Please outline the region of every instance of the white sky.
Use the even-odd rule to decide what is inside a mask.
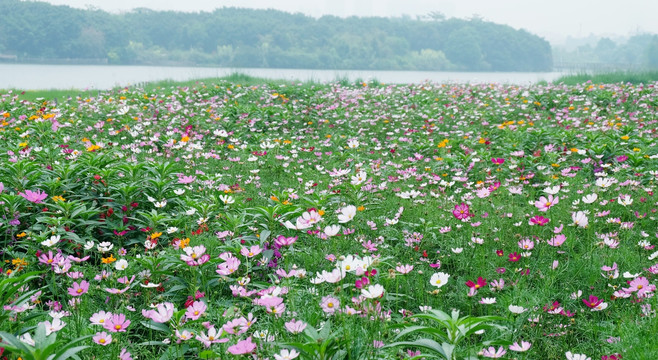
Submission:
[[[323,15],[350,16],[399,16],[405,14],[413,17],[435,11],[443,12],[447,17],[468,18],[475,14],[486,20],[528,30],[553,42],[559,42],[568,36],[577,37],[585,37],[591,34],[610,36],[627,36],[642,32],[658,33],[658,1],[654,0],[56,0],[55,0],[45,0],[50,3],[83,8],[88,5],[112,12],[124,11],[139,7],[161,10],[194,11],[208,11],[227,6],[264,9],[270,8],[290,12],[299,12],[318,17]]]

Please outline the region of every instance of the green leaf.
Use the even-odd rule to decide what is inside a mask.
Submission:
[[[146,327],[154,330],[167,333],[171,333],[171,332],[170,328],[166,325],[162,323],[159,323],[152,321],[149,322],[141,321],[141,324]]]

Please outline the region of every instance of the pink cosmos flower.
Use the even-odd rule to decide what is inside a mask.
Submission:
[[[490,347],[482,350],[482,354],[484,357],[493,358],[500,358],[504,356],[507,352],[502,346],[497,349],[497,351],[494,347]]]
[[[235,335],[240,335],[246,332],[249,328],[247,324],[247,320],[243,318],[239,318],[239,319],[230,320],[230,321],[223,325],[223,330],[230,334]]]
[[[275,240],[275,244],[280,247],[287,246],[289,246],[293,244],[297,241],[298,237],[297,236],[291,237],[287,237],[283,235],[279,235]]]
[[[119,360],[133,360],[131,356],[131,353],[128,352],[126,348],[123,348],[120,353],[119,358]]]
[[[551,220],[549,219],[539,215],[532,217],[529,221],[529,225],[535,225],[544,226]]]
[[[307,326],[307,323],[306,323],[302,321],[297,321],[293,318],[291,321],[284,323],[285,326],[287,330],[293,334],[297,334],[302,332]]]
[[[73,283],[71,287],[67,289],[69,294],[70,295],[75,297],[80,296],[88,292],[89,286],[90,285],[87,281],[83,280],[79,284],[75,282]]]
[[[179,179],[178,183],[183,184],[189,184],[195,181],[197,177],[193,176],[187,176],[181,175],[180,177],[179,175]]]
[[[196,337],[196,341],[197,340],[204,344],[205,347],[208,348],[215,343],[224,343],[230,340],[227,338],[220,338],[221,334],[221,328],[219,332],[212,325],[208,330],[207,336],[204,332],[200,332]]]
[[[98,344],[104,346],[110,345],[112,341],[112,337],[111,335],[106,333],[107,332],[99,332],[94,336],[92,337],[93,341]]]
[[[534,243],[532,240],[526,238],[518,242],[517,244],[519,248],[525,251],[528,251],[533,249],[535,244]]]
[[[502,165],[505,161],[505,159],[503,158],[493,158],[491,159],[492,163],[499,165]]]
[[[645,277],[639,277],[629,282],[630,288],[624,288],[623,290],[627,293],[631,293],[637,291],[637,296],[640,298],[645,297],[656,289],[656,286],[649,283],[648,279]]]
[[[320,305],[324,312],[328,314],[333,314],[340,306],[340,301],[334,297],[332,296],[326,296],[322,298],[321,303]]]
[[[158,304],[155,310],[148,310],[142,309],[142,315],[147,318],[152,320],[158,323],[165,323],[169,321],[172,317],[174,312],[174,305],[169,302],[165,302],[167,303]]]
[[[564,234],[560,234],[556,236],[547,241],[547,244],[553,246],[558,247],[562,245],[566,239],[566,237]]]
[[[35,191],[27,190],[23,193],[19,192],[19,195],[26,199],[28,201],[32,202],[36,204],[42,203],[42,201],[48,197],[48,194],[42,191],[39,190]]]
[[[186,319],[195,320],[199,319],[205,312],[207,308],[206,304],[202,301],[194,301],[192,305],[193,306],[188,307],[186,313],[185,312]]]
[[[54,332],[56,332],[62,329],[66,326],[66,323],[65,323],[58,318],[55,318],[51,321],[47,321],[40,323],[45,325],[46,336],[48,336]]]
[[[464,220],[473,215],[469,212],[469,207],[466,203],[462,203],[459,205],[455,205],[455,208],[452,213],[453,213],[454,217],[459,220]]]
[[[245,256],[249,258],[252,258],[261,253],[263,250],[260,246],[256,245],[254,245],[249,248],[243,247],[240,252],[243,256]]]
[[[524,352],[530,349],[532,344],[528,342],[522,340],[520,346],[518,342],[516,342],[509,346],[509,349],[513,351],[520,352]]]
[[[127,327],[130,325],[131,321],[126,319],[126,316],[123,314],[113,314],[110,319],[103,324],[104,328],[111,332],[126,332]]]
[[[402,274],[406,274],[412,271],[414,267],[413,265],[405,264],[406,265],[402,265],[396,266],[395,270]]]
[[[545,212],[559,202],[559,196],[553,197],[553,195],[549,195],[548,198],[541,196],[539,200],[535,202],[535,206],[537,207],[539,211]]]
[[[189,266],[198,266],[203,264],[211,258],[208,254],[204,254],[206,250],[205,246],[200,245],[198,246],[190,247],[186,247],[183,249],[185,253],[180,255],[181,260],[185,261]]]
[[[227,276],[233,273],[238,269],[240,264],[240,260],[234,257],[229,257],[231,258],[227,258],[225,262],[221,264],[217,265],[217,269],[216,272],[221,275]]]
[[[236,344],[231,346],[227,349],[228,352],[234,355],[248,354],[252,352],[256,347],[256,344],[252,342],[251,337],[251,336],[244,340],[240,341]]]
[[[62,255],[59,253],[55,253],[57,254],[53,255],[52,251],[48,251],[48,253],[42,253],[39,257],[39,261],[40,263],[53,266],[58,263],[63,259]]]
[[[93,314],[89,319],[92,325],[99,325],[103,326],[111,317],[113,314],[109,312],[101,311],[98,312]]]

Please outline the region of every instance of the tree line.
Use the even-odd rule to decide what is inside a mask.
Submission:
[[[238,8],[223,8],[212,11],[193,13],[142,9],[116,14],[94,9],[78,9],[41,2],[28,2],[16,0],[0,0],[0,13],[4,14],[0,26],[0,54],[15,56],[20,62],[32,59],[105,59],[112,64],[149,64],[210,65],[228,67],[253,67],[331,69],[414,70],[487,71],[550,71],[552,67],[552,52],[548,41],[525,31],[485,21],[479,18],[466,19],[446,18],[435,13],[423,19],[370,17],[347,17],[325,16],[317,18],[274,10],[258,10]]]

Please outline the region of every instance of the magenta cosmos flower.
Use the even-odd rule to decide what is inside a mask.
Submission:
[[[26,190],[25,193],[20,193],[19,191],[19,195],[26,199],[26,200],[37,204],[41,203],[44,199],[48,197],[48,194],[42,191],[38,190],[36,191]]]
[[[533,217],[529,220],[529,225],[535,225],[544,226],[551,220],[540,215],[538,215]]]
[[[459,220],[463,220],[473,215],[469,212],[469,207],[466,203],[462,203],[458,205],[455,205],[455,209],[453,211],[453,215]]]
[[[252,352],[256,348],[256,344],[252,342],[251,337],[249,337],[245,340],[240,341],[236,344],[231,346],[226,350],[230,353],[234,355],[248,354]]]
[[[126,319],[126,316],[123,314],[113,314],[109,320],[104,323],[103,327],[111,332],[126,332],[127,327],[130,325],[131,321]]]
[[[80,296],[88,292],[89,286],[90,285],[87,281],[83,280],[79,284],[75,282],[73,283],[71,287],[67,289],[69,294],[70,295],[75,297]]]

